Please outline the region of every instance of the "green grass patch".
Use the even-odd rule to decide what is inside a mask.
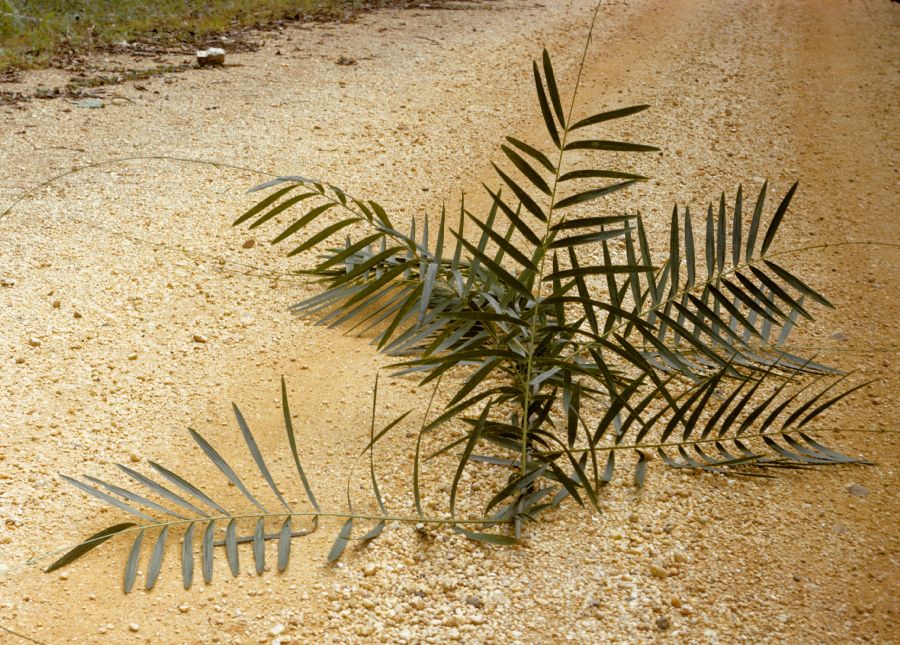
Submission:
[[[75,54],[102,48],[116,42],[150,42],[165,46],[180,42],[196,43],[212,35],[286,19],[341,19],[363,9],[402,3],[392,0],[210,0],[201,3],[196,0],[0,0],[0,71],[12,68],[49,66]]]

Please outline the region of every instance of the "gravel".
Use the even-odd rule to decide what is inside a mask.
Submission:
[[[190,443],[188,425],[203,433],[243,473],[249,468],[228,402],[238,402],[279,482],[294,478],[281,427],[279,378],[287,377],[303,461],[326,509],[344,505],[344,474],[367,438],[373,376],[388,363],[363,340],[296,320],[285,309],[311,291],[288,273],[299,266],[261,228],[255,245],[228,224],[254,201],[243,192],[263,179],[255,173],[172,162],[121,162],[73,175],[35,193],[0,222],[0,348],[6,368],[0,372],[0,561],[12,567],[0,582],[0,624],[45,642],[646,642],[665,637],[673,642],[890,642],[896,636],[898,454],[893,436],[842,435],[841,448],[875,457],[883,466],[788,473],[763,481],[678,472],[650,463],[645,491],[635,497],[627,467],[607,488],[601,515],[566,507],[527,527],[525,543],[508,549],[481,546],[450,532],[391,525],[369,545],[353,543],[337,567],[323,565],[338,524],[327,521],[316,535],[297,541],[287,574],[256,576],[244,551],[241,576],[231,579],[224,558],[217,560],[212,584],[182,590],[176,548],[171,550],[156,590],[122,595],[119,584],[130,544],[113,540],[70,569],[65,583],[19,564],[124,519],[59,481],[57,472],[116,478],[114,463],[151,458],[229,495],[222,479]],[[287,27],[256,53],[228,55],[232,66],[143,81],[146,92],[126,85],[109,88],[101,109],[76,110],[60,99],[0,107],[0,204],[11,203],[23,187],[83,164],[121,156],[161,154],[210,159],[284,173],[314,173],[385,205],[400,224],[453,201],[464,187],[473,210],[486,204],[473,188],[492,179],[489,160],[506,133],[540,143],[541,121],[534,104],[528,61],[547,45],[564,87],[575,70],[593,3],[581,0],[536,5],[505,0],[446,11],[379,11],[348,24]],[[656,248],[663,248],[673,200],[701,209],[724,188],[756,189],[764,173],[779,193],[801,174],[804,182],[784,226],[784,248],[847,239],[897,240],[894,161],[899,137],[884,109],[897,94],[897,40],[890,31],[893,7],[858,3],[824,5],[811,1],[644,2],[603,3],[581,97],[586,111],[649,102],[655,107],[610,134],[658,144],[664,153],[635,161],[635,168],[655,178],[607,207],[641,204]],[[831,417],[835,426],[892,429],[897,406],[897,351],[866,355],[865,351],[896,346],[896,254],[841,247],[790,259],[839,306],[799,332],[796,341],[876,380],[877,407],[861,396]],[[408,460],[414,413],[380,449],[378,472],[390,508],[409,511]],[[378,387],[385,416],[426,407],[428,398],[411,380],[396,379]],[[448,482],[436,461],[426,471],[428,511],[444,512]],[[484,470],[466,472],[462,488],[468,500],[485,494]],[[870,491],[867,505],[847,493],[850,476]],[[23,83],[51,85],[49,71],[27,75]],[[351,488],[365,508],[366,471]],[[302,506],[302,488],[289,491],[289,502]]]

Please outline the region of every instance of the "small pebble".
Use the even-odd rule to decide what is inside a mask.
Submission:
[[[657,628],[661,631],[667,631],[671,626],[671,620],[667,617],[664,616],[657,618],[656,623]]]
[[[28,344],[33,347],[40,347],[42,343],[41,340],[35,337],[31,337],[28,341]]]
[[[190,609],[190,605],[184,604],[178,606],[178,611],[183,614],[188,613]]]
[[[192,337],[194,342],[201,343],[207,343],[208,341],[207,337],[201,334],[195,333]]]
[[[242,248],[247,249],[253,248],[256,244],[256,240],[252,238],[247,240],[242,244]]]
[[[135,632],[139,631],[140,627],[141,626],[137,623],[130,623],[128,626],[129,631],[134,632]]]
[[[270,630],[270,635],[274,636],[278,636],[284,631],[285,627],[284,625],[279,623],[273,626]]]
[[[76,310],[73,314],[73,317],[76,319],[80,319],[83,317],[81,313],[77,311]]]
[[[52,306],[55,309],[59,309],[61,306],[61,301],[58,299],[53,301]]]
[[[82,99],[75,102],[75,105],[80,108],[93,109],[101,108],[105,105],[101,99],[93,98],[85,98],[87,99]],[[49,266],[49,263],[46,264]]]
[[[847,490],[850,495],[858,498],[862,498],[868,496],[869,491],[866,487],[859,484],[854,483],[847,488]]]
[[[469,595],[466,599],[466,603],[471,606],[477,609],[482,608],[483,604],[481,600],[478,596],[473,595]]]
[[[366,564],[363,570],[364,576],[369,577],[374,576],[377,571],[377,567],[374,563]]]
[[[15,359],[15,363],[18,364],[24,364],[26,361],[24,357],[18,357]]]
[[[650,572],[654,577],[662,579],[667,578],[669,575],[668,571],[660,565],[654,563],[650,565]]]
[[[5,278],[0,278],[0,286],[7,287],[11,287],[15,286],[16,282],[16,280],[11,278],[9,278],[3,277]]]

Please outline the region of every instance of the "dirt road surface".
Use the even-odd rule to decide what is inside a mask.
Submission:
[[[119,519],[60,480],[58,473],[116,478],[114,463],[156,460],[200,481],[219,481],[185,432],[194,426],[237,462],[243,458],[228,402],[239,402],[277,473],[289,477],[291,464],[280,427],[278,377],[287,377],[306,467],[325,507],[342,504],[345,467],[366,441],[373,376],[386,362],[362,339],[303,323],[285,310],[310,290],[282,273],[296,266],[263,234],[230,228],[230,220],[254,202],[244,192],[260,175],[175,161],[131,161],[80,171],[33,193],[0,222],[0,277],[13,284],[0,290],[0,625],[43,643],[348,642],[599,642],[784,643],[897,642],[900,638],[900,447],[894,434],[845,434],[834,439],[845,451],[870,456],[880,465],[795,472],[763,481],[680,474],[652,462],[646,491],[636,498],[626,472],[609,491],[602,514],[558,513],[530,528],[525,545],[507,550],[480,548],[446,532],[423,536],[406,527],[392,528],[368,547],[351,548],[337,568],[324,565],[337,524],[299,542],[286,575],[245,573],[233,580],[220,560],[211,586],[183,590],[173,552],[154,592],[141,589],[125,597],[119,587],[129,544],[112,542],[60,575],[21,566],[30,557],[71,543]],[[262,51],[231,57],[232,66],[110,87],[99,110],[56,99],[0,108],[0,209],[42,180],[77,167],[118,157],[161,155],[213,160],[267,171],[321,176],[387,206],[399,222],[438,211],[441,199],[478,191],[504,134],[540,141],[542,128],[531,88],[530,62],[545,45],[553,54],[561,86],[570,87],[593,8],[590,0],[558,2],[489,2],[451,10],[383,11],[349,24],[296,27],[271,36]],[[722,191],[755,190],[766,176],[778,194],[802,181],[780,243],[785,250],[827,243],[900,241],[897,202],[899,7],[883,0],[634,1],[604,2],[586,65],[583,112],[647,102],[655,106],[623,127],[626,135],[664,150],[636,163],[652,180],[626,196],[651,222],[651,235],[663,245],[672,202],[702,207]],[[873,385],[830,417],[835,428],[898,430],[898,250],[858,244],[806,251],[791,261],[838,306],[804,329],[796,342]],[[384,448],[382,473],[390,505],[409,509],[405,434],[416,429],[416,419]],[[384,418],[411,407],[421,414],[428,396],[403,379],[383,384]],[[25,76],[25,84],[50,83],[47,72]],[[434,508],[443,501],[440,480],[432,486]],[[0,631],[0,642],[27,642]]]

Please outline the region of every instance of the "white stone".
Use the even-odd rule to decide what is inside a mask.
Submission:
[[[209,48],[209,49],[197,51],[196,55],[198,64],[202,66],[220,66],[224,64],[225,58],[225,51],[220,48]]]

